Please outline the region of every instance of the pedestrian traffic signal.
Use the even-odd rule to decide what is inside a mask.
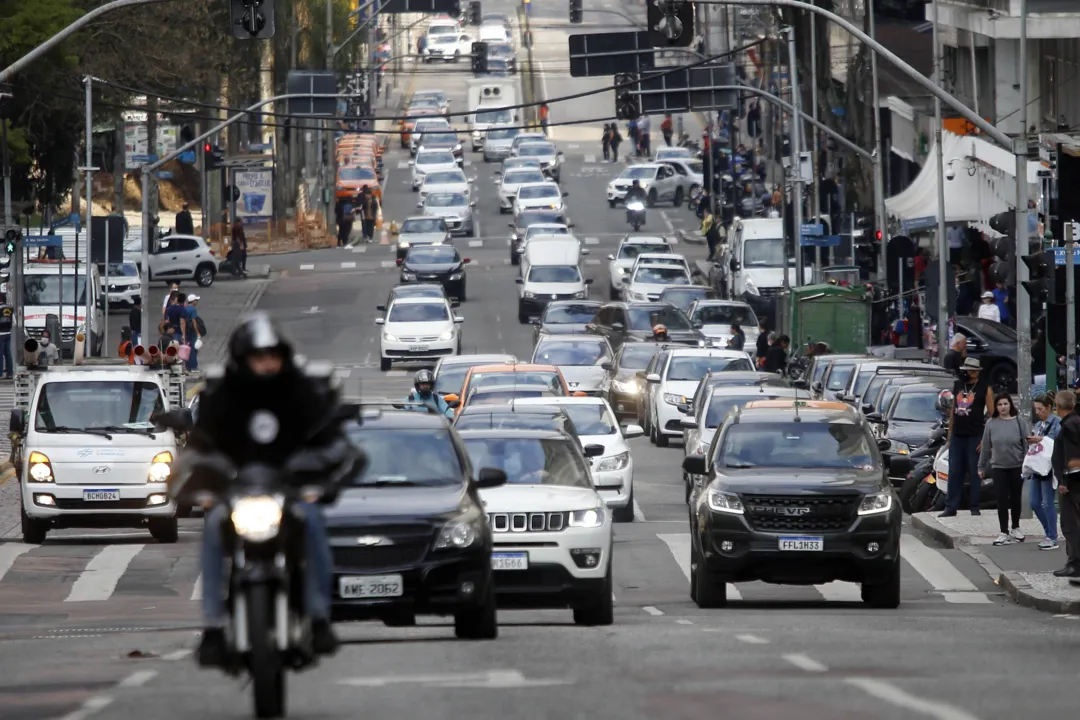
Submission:
[[[471,51],[472,63],[472,69],[474,73],[480,74],[488,72],[488,43],[484,42],[473,42]]]
[[[16,228],[9,228],[5,233],[5,253],[8,255],[12,255],[16,252],[18,244],[21,238],[21,230]]]
[[[570,0],[569,9],[569,21],[573,24],[581,24],[583,21],[583,4],[582,0]]]
[[[471,25],[477,26],[481,25],[482,19],[482,9],[481,2],[474,0],[469,3],[468,10],[468,20]]]
[[[1054,253],[1051,249],[1040,252],[1020,257],[1028,269],[1030,279],[1020,282],[1032,300],[1040,303],[1064,304],[1064,287],[1057,288]]]
[[[205,171],[210,171],[219,169],[224,166],[224,157],[223,153],[218,146],[210,143],[205,143],[203,147],[204,155],[204,167]]]
[[[648,30],[652,37],[653,47],[685,47],[691,45],[694,39],[694,4],[688,0],[647,0],[647,16]]]
[[[639,95],[634,95],[631,90],[640,86],[636,84],[628,85],[635,82],[636,78],[631,74],[615,74],[614,79],[616,102],[615,115],[618,120],[635,120],[641,116],[641,101]]]
[[[275,15],[274,0],[230,0],[230,23],[234,37],[245,40],[256,39],[267,39],[273,37],[275,33]]]

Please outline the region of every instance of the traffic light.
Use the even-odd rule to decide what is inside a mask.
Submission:
[[[1056,282],[1055,259],[1053,250],[1045,250],[1034,254],[1022,256],[1022,260],[1029,270],[1030,279],[1020,282],[1031,299],[1039,303],[1058,304],[1064,304],[1064,287],[1059,287]]]
[[[634,95],[630,92],[638,85],[627,85],[627,83],[635,83],[636,77],[632,74],[615,74],[614,79],[616,102],[615,115],[618,120],[636,120],[641,114],[641,103],[640,96]]]
[[[686,47],[692,44],[694,39],[694,4],[688,0],[647,0],[647,14],[648,30],[652,37],[653,47]]]
[[[219,147],[210,143],[205,143],[203,147],[204,155],[204,167],[205,171],[210,171],[219,169],[224,166],[224,156]]]
[[[876,230],[875,233],[875,241],[879,243],[882,241],[883,237],[883,232],[880,230]]]
[[[472,69],[474,73],[480,74],[488,72],[488,43],[484,42],[473,42],[471,51],[472,63]]]
[[[267,39],[273,37],[275,33],[275,15],[274,0],[230,0],[230,22],[234,37],[238,39],[248,40],[253,39]]]
[[[15,228],[9,228],[5,234],[5,252],[8,256],[15,254],[19,242],[21,238],[21,229]]]
[[[235,202],[239,200],[241,196],[241,192],[238,187],[231,185],[225,185],[223,188],[223,202],[228,203]]]
[[[482,7],[481,2],[474,0],[468,4],[468,18],[469,24],[476,26],[481,25],[482,19]]]
[[[569,9],[569,13],[570,23],[575,24],[581,24],[583,21],[583,4],[582,0],[570,0]]]

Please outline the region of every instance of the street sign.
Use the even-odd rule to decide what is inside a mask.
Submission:
[[[147,164],[155,162],[160,158],[157,154],[137,154],[132,156],[133,163],[142,164]]]
[[[79,214],[75,213],[72,213],[64,217],[57,219],[52,222],[52,227],[64,227],[70,225],[74,225],[77,233],[81,227],[81,218]]]
[[[640,95],[643,114],[676,113],[730,109],[737,107],[737,92],[733,90],[721,90],[716,88],[724,86],[733,88],[736,84],[736,76],[733,64],[687,68],[677,71],[646,72],[641,78],[639,89],[631,90],[632,94]]]
[[[22,244],[26,247],[62,247],[63,240],[61,236],[51,235],[36,235],[32,236],[24,236]]]
[[[801,227],[801,233],[803,237],[814,236],[822,236],[824,232],[824,228],[823,224],[803,224]]]
[[[158,171],[157,174],[158,179],[166,180],[173,178],[173,173],[170,171]]]
[[[838,247],[841,242],[841,236],[837,235],[804,236],[801,237],[801,245],[804,247]]]
[[[936,216],[925,216],[907,220],[903,220],[901,224],[904,231],[927,229],[931,229],[937,227],[937,220]]]
[[[576,77],[607,76],[625,72],[639,74],[643,71],[655,69],[655,54],[650,41],[648,32],[618,32],[614,33],[577,34],[569,35],[570,75]]]
[[[447,14],[453,16],[461,15],[461,5],[460,0],[386,0],[379,8],[380,13],[390,13],[397,14],[410,13],[433,14]]]
[[[1066,257],[1065,248],[1057,247],[1058,248],[1053,248],[1054,254],[1055,265],[1066,265]],[[1080,266],[1080,245],[1077,246],[1074,246],[1073,251],[1074,262]]]
[[[320,71],[290,70],[287,77],[287,93],[292,94],[310,93],[320,95],[332,95],[337,94],[337,77],[335,71]],[[295,98],[288,100],[287,114],[293,115],[323,117],[334,117],[337,113],[337,98],[306,98]]]
[[[196,161],[196,155],[194,150],[189,150],[184,152],[183,152],[177,156],[177,161],[183,164],[194,164]]]

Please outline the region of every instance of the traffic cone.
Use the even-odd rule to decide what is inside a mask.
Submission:
[[[382,229],[383,225],[383,214],[382,210],[381,203],[377,203],[376,229]]]
[[[379,229],[379,244],[385,246],[391,244],[390,237],[390,233],[385,228]]]
[[[391,235],[395,237],[399,235],[400,229],[397,225],[395,221],[391,220],[389,231]]]

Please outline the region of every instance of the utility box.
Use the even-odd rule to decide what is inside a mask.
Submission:
[[[788,289],[777,298],[777,332],[791,337],[793,347],[798,348],[813,342],[825,342],[837,353],[864,353],[869,344],[871,309],[871,299],[865,290],[829,284],[819,284]]]

